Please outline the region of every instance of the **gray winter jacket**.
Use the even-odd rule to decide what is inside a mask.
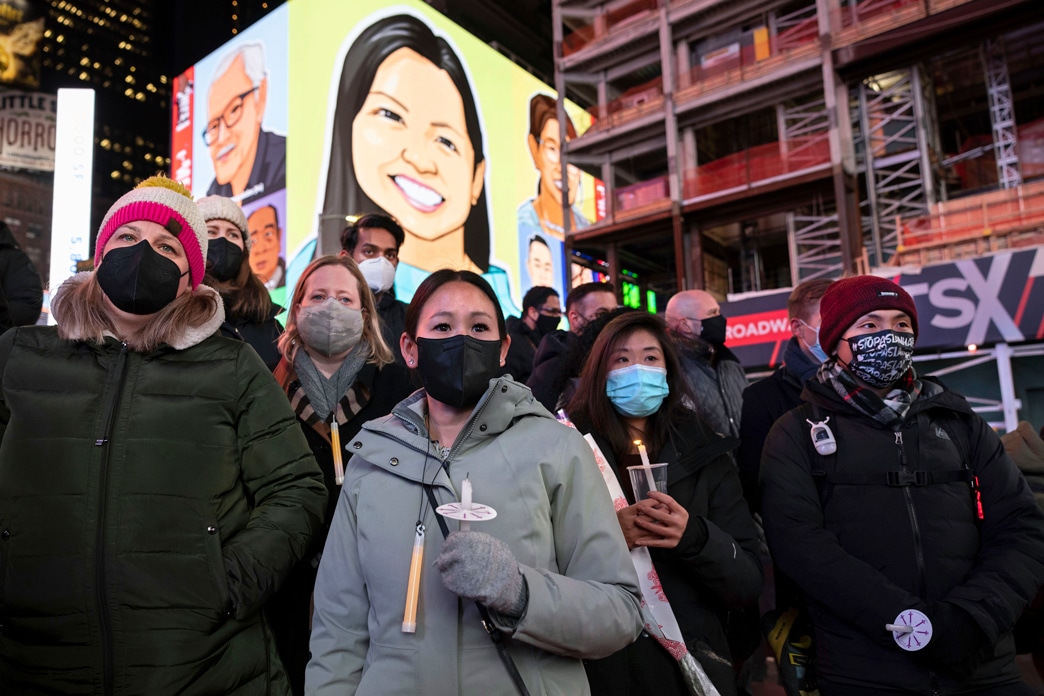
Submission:
[[[318,574],[306,691],[310,694],[452,694],[513,695],[517,692],[482,625],[475,605],[446,590],[433,563],[444,541],[421,484],[432,483],[438,504],[455,501],[465,476],[472,482],[475,502],[495,507],[498,517],[472,526],[505,542],[514,553],[528,586],[528,605],[519,620],[492,617],[508,637],[509,650],[531,694],[588,695],[589,689],[581,659],[605,657],[630,644],[642,630],[637,579],[610,499],[588,445],[577,432],[556,422],[524,386],[502,376],[491,384],[443,462],[429,440],[424,418],[427,403],[421,390],[399,404],[388,417],[369,422],[347,448],[352,454]],[[416,522],[420,511],[427,529],[416,634],[401,631]]]
[[[741,419],[743,392],[749,384],[742,366],[732,352],[726,346],[716,346],[713,361],[710,352],[710,346],[700,339],[678,342],[679,354],[688,383],[696,398],[695,409],[720,435],[738,437]]]

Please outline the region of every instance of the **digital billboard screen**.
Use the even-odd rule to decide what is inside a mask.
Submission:
[[[251,237],[266,230],[279,256],[257,274],[270,273],[289,287],[314,256],[338,252],[346,218],[381,211],[395,218],[407,232],[394,282],[397,298],[408,302],[419,283],[430,272],[443,267],[474,270],[488,278],[507,314],[519,314],[522,294],[533,285],[550,285],[564,298],[570,284],[565,261],[562,189],[569,190],[569,227],[578,230],[601,218],[605,193],[601,182],[571,166],[563,172],[555,91],[422,2],[345,3],[334,0],[297,0],[282,6],[175,80],[172,171],[199,196],[214,192],[238,197],[251,220]],[[567,140],[590,126],[590,115],[567,102]],[[263,49],[263,70],[258,68],[257,48]]]

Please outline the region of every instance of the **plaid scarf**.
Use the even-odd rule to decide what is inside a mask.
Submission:
[[[819,382],[832,388],[846,402],[851,404],[860,411],[893,430],[899,429],[913,402],[921,396],[925,383],[918,379],[912,366],[899,381],[892,385],[892,389],[882,398],[869,388],[859,385],[851,374],[834,358],[822,364],[816,376]]]
[[[283,358],[274,372],[276,380],[284,390],[297,417],[329,441],[331,437],[331,430],[329,418],[321,418],[315,411],[294,367]],[[341,428],[355,417],[369,402],[371,398],[370,388],[357,376],[336,404],[333,414]],[[366,368],[365,364],[359,373],[362,374]]]

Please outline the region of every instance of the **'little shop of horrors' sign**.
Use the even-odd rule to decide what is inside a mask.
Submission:
[[[919,330],[916,351],[935,350],[961,350],[972,344],[982,346],[998,343],[1017,343],[1044,339],[1044,246],[924,267],[918,270],[897,269],[897,274],[889,277],[909,292],[917,304]],[[721,310],[728,318],[728,344],[746,367],[777,366],[782,358],[784,345],[791,335],[785,309],[789,290],[771,294],[721,304]]]
[[[0,91],[0,166],[45,171],[54,171],[57,99],[55,95],[36,92]]]

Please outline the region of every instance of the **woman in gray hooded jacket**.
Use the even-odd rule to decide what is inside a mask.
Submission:
[[[477,601],[487,609],[490,621],[505,637],[508,651],[530,693],[584,695],[590,692],[581,659],[608,656],[632,642],[642,630],[637,581],[614,510],[588,445],[575,431],[557,423],[526,388],[505,377],[493,379],[509,347],[503,317],[489,284],[472,272],[443,270],[433,274],[420,285],[408,312],[401,347],[408,366],[418,369],[424,388],[397,405],[390,416],[368,423],[347,446],[352,455],[319,571],[306,691],[311,694],[519,694],[484,627]],[[466,479],[476,502],[496,509],[496,517],[461,532],[457,521],[444,520],[451,531],[445,539],[433,507],[460,500]],[[423,534],[418,598],[414,615],[408,594],[412,555],[419,534]]]

